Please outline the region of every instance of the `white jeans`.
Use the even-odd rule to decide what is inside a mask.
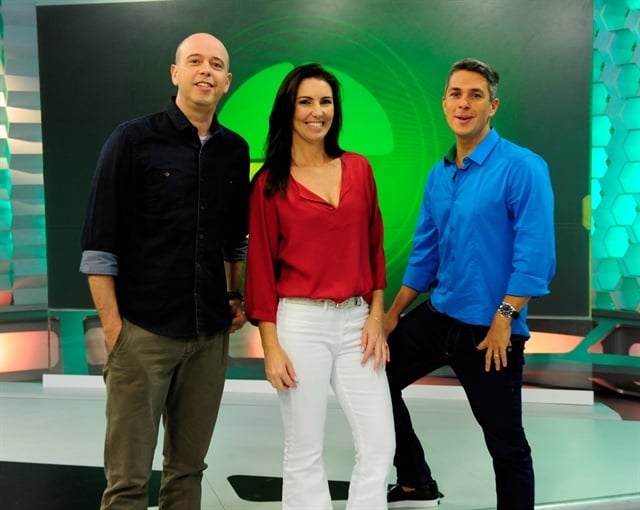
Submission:
[[[355,466],[351,476],[347,510],[386,510],[387,477],[393,460],[395,444],[392,410],[387,380],[384,369],[373,370],[373,359],[369,359],[365,365],[361,365],[361,332],[368,315],[368,305],[364,301],[358,306],[339,308],[330,305],[320,306],[288,301],[285,297],[278,306],[277,327],[279,340],[292,362],[298,381],[297,388],[278,391],[283,422],[285,439],[283,469],[283,510],[330,510],[332,505],[323,458],[323,449],[329,386],[332,388],[351,428],[355,447]]]

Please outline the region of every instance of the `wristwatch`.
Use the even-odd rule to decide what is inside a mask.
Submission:
[[[506,302],[502,302],[497,309],[501,316],[507,318],[516,320],[520,317],[520,313],[511,304]]]

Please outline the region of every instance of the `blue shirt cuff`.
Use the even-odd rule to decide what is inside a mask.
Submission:
[[[509,295],[518,296],[524,296],[536,298],[549,294],[548,283],[550,281],[550,277],[544,278],[538,276],[516,273],[511,276],[506,293]]]
[[[429,291],[433,283],[434,279],[433,275],[427,272],[421,270],[413,266],[409,265],[406,269],[402,280],[402,284],[419,292],[425,292]]]

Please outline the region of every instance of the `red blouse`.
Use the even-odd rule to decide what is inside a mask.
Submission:
[[[290,177],[286,195],[278,192],[266,199],[264,192],[267,172],[260,174],[255,182],[250,199],[249,237],[245,281],[245,311],[249,320],[276,322],[278,299],[282,297],[302,297],[314,299],[330,299],[339,302],[354,296],[368,297],[372,291],[386,288],[386,272],[383,245],[383,227],[375,182],[370,164],[364,156],[354,153],[345,153],[341,156],[342,176],[339,206],[335,207]]]

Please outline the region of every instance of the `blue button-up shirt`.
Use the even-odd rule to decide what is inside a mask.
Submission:
[[[248,224],[249,151],[246,140],[213,121],[208,139],[201,141],[195,128],[171,99],[165,111],[124,123],[114,130],[102,149],[93,180],[81,239],[82,257],[80,269],[83,273],[114,275],[116,296],[121,315],[139,326],[164,336],[186,336],[215,333],[229,328],[231,319],[223,260],[242,260],[245,253]]]
[[[536,297],[548,294],[548,286],[555,271],[554,202],[547,163],[540,156],[501,137],[493,128],[477,147],[464,159],[463,167],[458,168],[455,161],[455,146],[432,170],[428,177],[415,234],[413,248],[403,280],[404,285],[422,292],[432,289],[431,300],[436,310],[469,324],[490,326],[498,306],[506,295]],[[512,333],[528,336],[525,306],[519,319],[512,322]]]

